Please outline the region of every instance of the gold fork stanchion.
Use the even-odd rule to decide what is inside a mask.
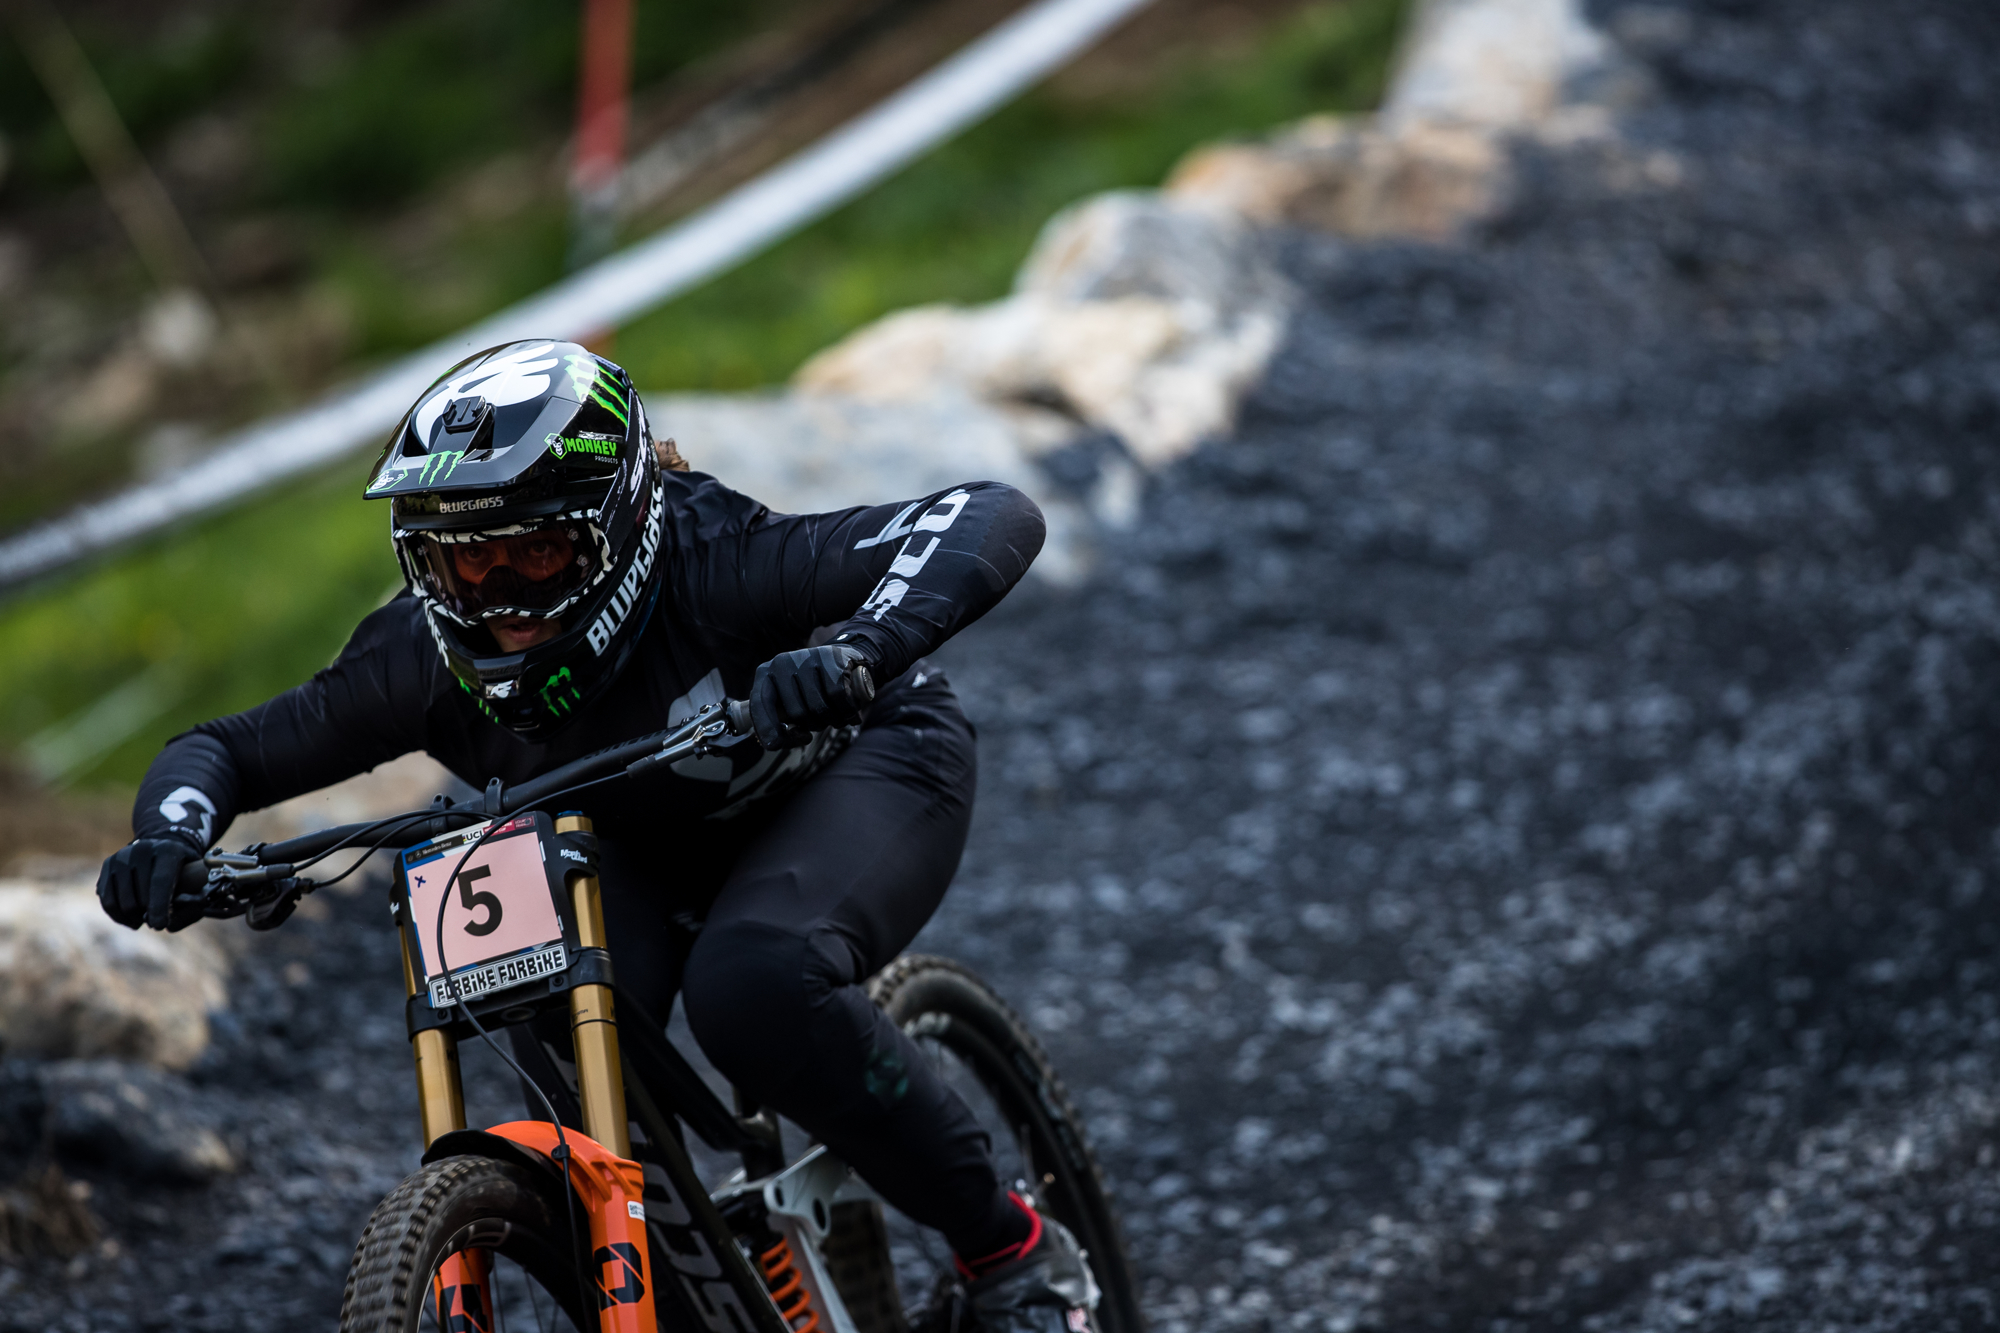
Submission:
[[[585,1133],[621,1158],[631,1159],[632,1151],[611,987],[594,983],[575,987],[569,993],[578,1087]],[[598,878],[579,874],[571,886],[582,948],[607,948]],[[555,826],[559,833],[592,832],[592,822],[584,815],[559,816]]]
[[[466,1128],[463,1092],[455,1039],[440,1030],[431,1029],[417,1032],[412,1042],[418,1085],[423,1138],[427,1147],[445,1133]],[[398,931],[402,946],[402,963],[407,995],[414,996],[418,993],[418,984],[411,958],[407,933]]]

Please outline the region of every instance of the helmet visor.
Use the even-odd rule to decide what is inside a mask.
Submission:
[[[599,573],[599,551],[586,522],[566,519],[495,533],[424,533],[411,541],[414,570],[429,596],[462,621],[472,622],[497,614],[544,616],[559,614]]]

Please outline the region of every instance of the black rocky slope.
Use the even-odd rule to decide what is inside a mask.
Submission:
[[[1239,431],[1156,480],[1141,519],[1080,591],[1025,590],[951,648],[948,665],[983,730],[983,809],[960,885],[921,944],[986,970],[1043,1030],[1091,1117],[1162,1329],[1964,1329],[2000,1325],[1991,1255],[2000,1244],[2000,971],[1995,971],[2000,613],[2000,11],[1987,4],[1723,3],[1598,15],[1652,73],[1659,96],[1627,116],[1624,146],[1526,152],[1517,202],[1489,232],[1457,250],[1274,237],[1304,312]],[[195,1081],[249,1168],[206,1187],[131,1186],[84,1166],[121,1253],[5,1270],[5,1316],[25,1328],[233,1328],[330,1319],[347,1248],[370,1204],[414,1159],[392,944],[373,892],[267,942],[246,964],[229,1031]],[[512,1114],[488,1068],[482,1109]]]
[[[1309,308],[1238,432],[1160,481],[1142,523],[1084,595],[1009,606],[953,659],[983,725],[986,822],[934,935],[1026,997],[1095,1114],[1163,1328],[1978,1328],[1998,1323],[1992,1256],[2000,1239],[2000,973],[1995,972],[2000,644],[2000,13],[1992,5],[1726,4],[1605,16],[1655,73],[1662,100],[1630,117],[1624,149],[1531,155],[1517,207],[1463,251],[1291,240],[1286,262]]]

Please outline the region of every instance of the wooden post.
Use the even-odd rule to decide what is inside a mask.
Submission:
[[[615,245],[620,183],[623,169],[628,111],[633,13],[631,0],[583,0],[578,99],[571,178],[572,224],[569,263],[576,269],[608,254]]]

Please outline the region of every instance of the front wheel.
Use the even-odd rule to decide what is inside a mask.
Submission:
[[[926,1052],[989,1130],[1002,1179],[1020,1183],[1043,1211],[1071,1229],[1084,1251],[1103,1295],[1095,1316],[1101,1333],[1144,1333],[1137,1288],[1100,1171],[1068,1094],[1034,1036],[998,995],[967,968],[944,958],[907,954],[869,982],[869,996]],[[934,1298],[950,1283],[948,1247],[900,1217],[873,1224],[878,1239],[840,1233],[869,1221],[868,1214],[851,1204],[847,1228],[837,1222],[827,1246],[830,1260],[841,1249],[847,1262],[829,1264],[862,1333],[899,1333],[892,1303],[875,1294],[901,1290],[901,1304],[914,1313],[908,1324],[922,1330],[932,1321],[924,1316],[943,1313]]]
[[[572,1244],[559,1180],[515,1164],[481,1157],[457,1156],[426,1165],[406,1179],[377,1206],[360,1238],[348,1277],[339,1324],[340,1333],[415,1333],[432,1328],[444,1333],[470,1333],[499,1327],[578,1329],[589,1327],[578,1317],[578,1251]],[[486,1281],[481,1285],[455,1286],[449,1279],[466,1261],[478,1265]]]

